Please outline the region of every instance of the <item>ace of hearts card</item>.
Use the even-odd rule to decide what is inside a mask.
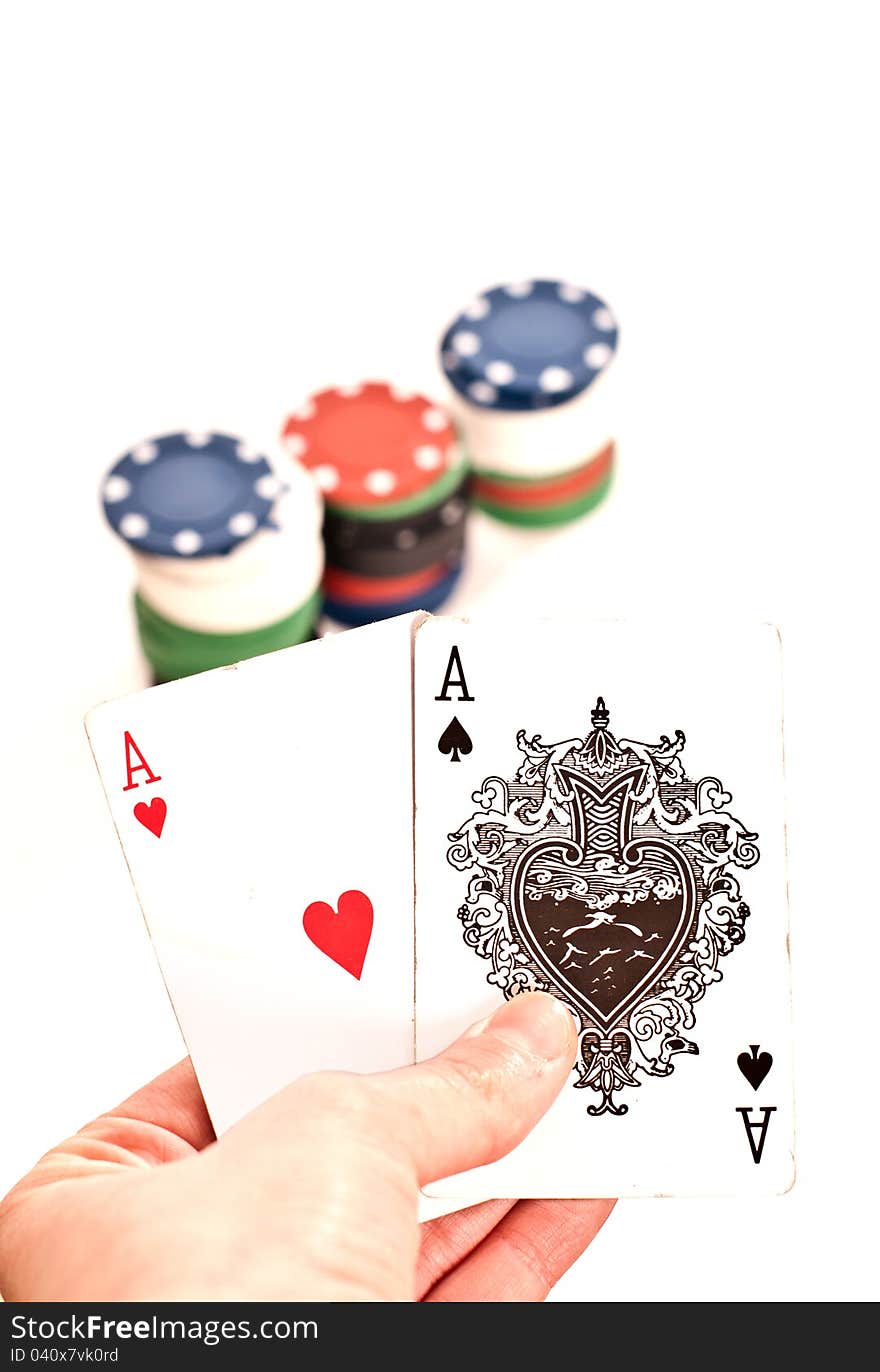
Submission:
[[[567,1086],[533,1132],[504,1159],[426,1188],[428,1194],[463,1198],[711,1195],[785,1192],[794,1175],[779,635],[768,625],[676,636],[669,625],[624,623],[487,625],[437,618],[418,626],[414,648],[416,947],[416,1051],[429,1057],[507,998],[536,988],[556,994],[576,1018],[579,1053]]]
[[[413,1061],[413,943],[411,638],[418,616],[410,615],[162,686],[99,706],[86,718],[87,731],[123,850],[172,1002],[217,1134],[299,1075],[320,1070],[380,1071]]]

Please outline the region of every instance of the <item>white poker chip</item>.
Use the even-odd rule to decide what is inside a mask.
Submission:
[[[320,583],[324,565],[323,544],[317,539],[312,540],[305,556],[303,548],[279,536],[272,562],[246,576],[230,581],[197,584],[174,576],[165,568],[157,570],[156,559],[141,558],[137,559],[137,588],[143,599],[161,616],[182,627],[209,633],[234,633],[258,630],[290,615],[312,595]]]
[[[617,436],[618,418],[618,384],[616,370],[610,369],[595,384],[567,404],[536,411],[498,411],[473,404],[454,391],[449,402],[449,408],[458,425],[469,462],[475,470],[522,478],[547,478],[573,470]]]

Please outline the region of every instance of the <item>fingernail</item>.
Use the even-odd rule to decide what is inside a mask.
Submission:
[[[541,992],[519,994],[497,1009],[479,1028],[484,1032],[488,1031],[497,1035],[519,1050],[549,1061],[565,1056],[574,1056],[575,1037],[574,1022],[570,1013],[555,996]]]

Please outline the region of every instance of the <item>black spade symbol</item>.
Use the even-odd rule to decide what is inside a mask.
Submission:
[[[443,754],[449,756],[451,762],[459,762],[462,755],[467,756],[472,752],[473,746],[472,740],[457,717],[453,718],[441,735],[438,741],[438,750]]]
[[[737,1058],[737,1066],[756,1092],[768,1074],[773,1064],[772,1055],[767,1051],[759,1052],[760,1045],[752,1044],[748,1053],[744,1052],[740,1053]]]

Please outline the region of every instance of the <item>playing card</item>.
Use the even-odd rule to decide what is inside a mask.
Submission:
[[[572,1010],[579,1028],[578,1062],[556,1102],[532,1134],[505,1159],[425,1188],[437,1196],[644,1196],[783,1192],[794,1178],[779,639],[771,626],[712,629],[663,623],[487,625],[433,618],[417,627],[414,655],[416,938],[416,1052],[427,1057],[513,994],[532,989],[551,990]]]
[[[413,944],[411,636],[419,616],[410,615],[150,690],[92,710],[86,726],[116,826],[172,1001],[217,1133],[295,1077],[324,1068],[376,1072],[413,1061]]]

